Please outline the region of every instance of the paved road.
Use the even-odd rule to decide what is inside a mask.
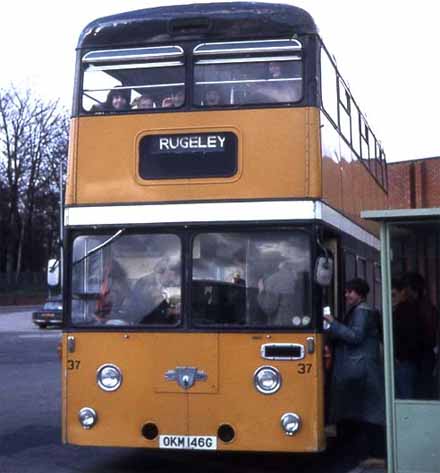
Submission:
[[[0,309],[0,334],[7,332],[21,332],[36,333],[37,328],[31,321],[31,312],[38,309],[42,306],[2,306]]]
[[[222,473],[226,471],[233,473],[347,473],[354,465],[328,453],[317,455],[294,455],[232,454],[153,452],[136,449],[90,448],[60,445],[60,363],[57,356],[56,347],[61,334],[58,329],[40,330],[31,323],[31,308],[0,309],[0,473],[171,473]]]

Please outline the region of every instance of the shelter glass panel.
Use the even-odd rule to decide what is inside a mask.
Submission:
[[[426,222],[422,223],[395,224],[391,226],[391,246],[393,258],[397,258],[400,264],[392,264],[392,292],[393,310],[392,314],[394,350],[395,397],[400,400],[429,399],[439,399],[440,389],[439,378],[439,317],[437,296],[439,259],[436,251],[432,251],[433,241],[440,239],[440,225]],[[420,251],[413,251],[416,247]],[[431,238],[425,236],[430,234]]]

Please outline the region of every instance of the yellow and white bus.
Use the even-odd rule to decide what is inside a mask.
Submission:
[[[153,8],[97,19],[82,31],[78,45],[65,207],[64,303],[65,317],[62,350],[63,441],[70,444],[194,450],[312,452],[326,448],[324,337],[322,326],[322,307],[329,305],[337,316],[343,310],[342,281],[358,274],[371,282],[373,298],[379,299],[378,242],[375,225],[360,220],[360,210],[384,207],[388,195],[384,152],[326,49],[308,12],[292,6],[240,2]]]

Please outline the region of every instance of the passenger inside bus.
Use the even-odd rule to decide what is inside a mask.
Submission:
[[[301,96],[301,87],[300,82],[292,80],[293,79],[292,74],[285,69],[292,64],[286,64],[276,61],[268,62],[267,69],[267,81],[257,88],[257,91],[260,95],[260,99],[262,102],[275,103],[294,102],[299,100]]]
[[[268,318],[270,324],[275,325],[292,325],[292,309],[298,306],[297,294],[296,273],[294,263],[288,260],[279,263],[277,271],[265,279],[261,278],[258,282],[258,293],[257,300],[259,305]]]
[[[232,278],[232,282],[241,286],[246,286],[246,281],[241,277],[241,273],[239,271],[235,271]]]
[[[180,303],[180,281],[179,268],[172,264],[167,260],[160,260],[156,265],[151,272],[137,280],[133,288],[128,306],[126,312],[126,318],[129,318],[131,323],[150,324],[175,324],[180,317],[180,312],[181,308]]]
[[[268,66],[269,77],[270,79],[274,79],[281,78],[281,64],[278,62],[270,62]]]
[[[204,95],[203,102],[204,106],[216,106],[221,104],[225,102],[222,99],[220,91],[216,88],[211,88],[207,89]]]
[[[130,99],[130,90],[126,89],[114,89],[109,92],[105,106],[106,106],[106,110],[111,111],[111,110],[118,111],[124,111],[129,109]]]
[[[185,93],[183,89],[176,90],[172,90],[168,91],[165,95],[162,95],[155,100],[156,103],[160,104],[160,108],[176,108],[180,107],[184,104],[185,98]]]
[[[172,96],[168,96],[164,98],[163,99],[161,103],[161,107],[164,108],[173,108],[174,106],[174,102]]]
[[[144,94],[134,99],[131,105],[132,109],[150,109],[155,107],[155,104],[153,99],[151,95]]]
[[[91,107],[91,112],[110,111],[125,111],[130,109],[130,99],[131,91],[128,89],[116,88],[109,91],[105,104],[96,104]]]
[[[177,108],[182,106],[184,104],[185,98],[185,93],[183,89],[180,89],[172,95],[173,102],[173,106]]]
[[[94,314],[96,319],[95,323],[100,324],[111,324],[115,325],[123,321],[120,319],[124,317],[123,307],[127,302],[130,293],[127,275],[125,271],[119,263],[115,260],[111,260],[107,262],[100,287],[98,297]]]

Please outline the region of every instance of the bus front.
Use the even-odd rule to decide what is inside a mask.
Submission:
[[[305,452],[325,449],[321,322],[322,289],[316,282],[315,265],[319,252],[320,217],[319,110],[316,105],[316,29],[310,17],[300,9],[279,5],[242,3],[168,7],[132,12],[98,20],[84,30],[79,43],[65,216],[65,303],[67,315],[63,338],[63,441],[69,444],[174,449]]]

